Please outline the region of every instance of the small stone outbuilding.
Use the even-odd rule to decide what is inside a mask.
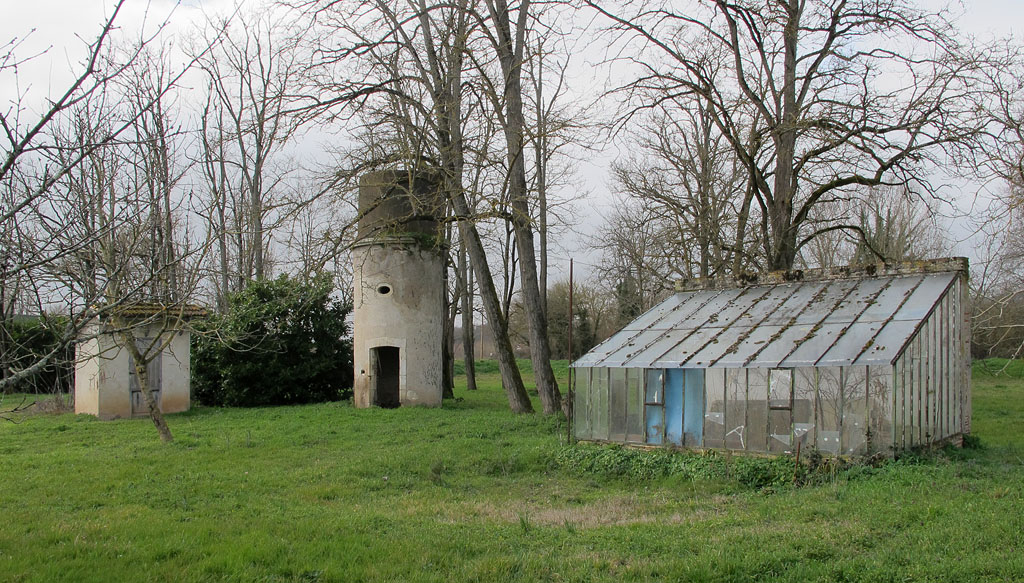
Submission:
[[[75,389],[75,412],[94,415],[102,419],[113,419],[149,415],[129,351],[123,344],[122,334],[112,326],[108,319],[98,317],[83,329],[76,348]],[[162,413],[186,412],[190,407],[190,332],[185,323],[190,318],[206,316],[206,310],[195,306],[169,308],[155,304],[133,304],[118,308],[117,316],[130,326],[140,351],[158,351],[147,367],[149,386]]]

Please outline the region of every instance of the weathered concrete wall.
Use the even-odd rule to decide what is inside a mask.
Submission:
[[[443,264],[441,254],[435,250],[423,249],[414,244],[406,245],[396,242],[355,247],[352,253],[355,264],[354,277],[354,330],[355,406],[369,407],[375,404],[375,382],[370,355],[373,348],[383,346],[399,347],[400,353],[399,394],[402,405],[441,406],[442,396],[443,286]]]
[[[75,384],[75,412],[95,415],[102,419],[126,418],[132,416],[130,385],[132,363],[129,352],[121,342],[119,336],[109,333],[102,333],[93,338],[85,340],[76,347],[77,357]],[[161,358],[161,409],[165,414],[186,411],[190,406],[190,334],[186,331],[176,332],[164,332],[165,338],[170,338],[170,343],[164,349]],[[138,338],[148,337],[154,338],[162,332],[157,325],[138,329],[134,332]]]
[[[414,237],[422,242],[440,235],[438,217],[444,216],[446,202],[440,194],[438,186],[439,177],[426,173],[410,173],[405,171],[396,170],[369,173],[361,177],[359,189],[359,213],[357,238],[361,241]]]
[[[91,338],[80,342],[76,346],[75,385],[75,412],[94,415],[99,415],[100,354],[100,344],[98,338]]]
[[[170,344],[165,348],[162,357],[162,384],[161,411],[165,413],[171,413],[187,411],[190,407],[190,333],[186,331],[180,331],[173,334]],[[154,334],[159,331],[153,330]]]

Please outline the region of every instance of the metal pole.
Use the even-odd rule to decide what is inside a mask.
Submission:
[[[567,442],[572,444],[573,440],[574,384],[574,372],[571,366],[573,361],[573,331],[574,325],[573,302],[574,280],[574,261],[570,257],[569,276],[569,318],[568,341],[568,354],[569,360],[568,379],[569,385],[567,397],[568,397],[568,404],[565,408],[567,416]]]

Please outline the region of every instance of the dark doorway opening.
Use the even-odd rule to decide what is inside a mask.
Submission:
[[[400,380],[400,351],[399,347],[382,346],[371,349],[371,357],[373,362],[375,382],[375,405],[384,408],[395,408],[400,406],[399,384]]]

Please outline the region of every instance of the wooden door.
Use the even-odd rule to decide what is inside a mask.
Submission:
[[[131,412],[132,416],[143,416],[149,414],[140,386],[138,377],[135,371],[135,364],[133,359],[129,356]],[[162,352],[156,355],[147,365],[148,384],[157,406],[162,408],[161,394],[162,380]],[[152,346],[156,339],[152,338],[136,338],[136,345],[140,352],[144,352]]]

